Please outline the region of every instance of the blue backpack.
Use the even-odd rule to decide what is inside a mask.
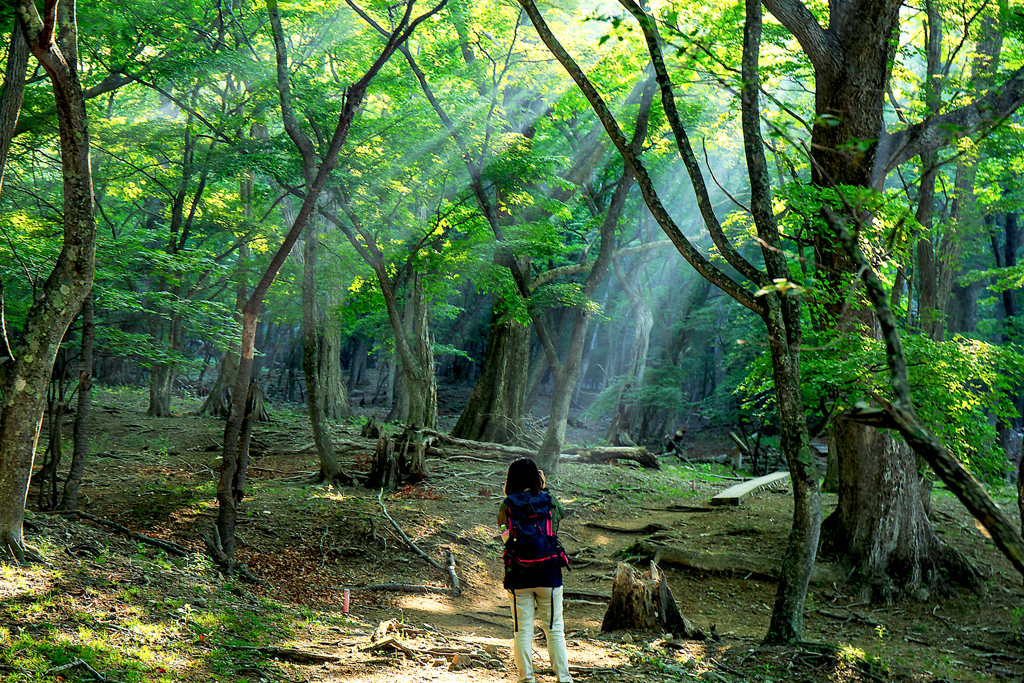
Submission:
[[[505,500],[509,534],[505,543],[504,560],[506,568],[521,571],[550,570],[557,567],[568,567],[568,558],[554,531],[552,501],[549,493],[543,490],[536,494],[528,491],[510,495]]]

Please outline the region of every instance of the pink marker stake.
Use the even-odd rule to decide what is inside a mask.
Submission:
[[[343,613],[349,613],[350,597],[350,589],[344,589],[343,594]]]

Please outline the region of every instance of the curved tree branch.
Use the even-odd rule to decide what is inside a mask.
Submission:
[[[816,69],[837,70],[841,66],[839,43],[828,30],[822,28],[815,17],[800,0],[763,0],[764,7],[796,38]]]
[[[940,440],[931,433],[917,415],[911,394],[908,367],[900,339],[896,320],[889,306],[887,292],[857,244],[857,238],[848,228],[845,220],[839,217],[826,205],[823,210],[830,225],[839,236],[845,249],[859,270],[868,297],[875,309],[886,347],[886,354],[894,400],[890,402],[879,396],[872,397],[886,415],[884,419],[877,410],[866,409],[860,422],[879,423],[896,428],[906,441],[933,469],[952,492],[989,532],[994,542],[1020,573],[1024,574],[1024,541],[1017,529],[974,478],[948,451]]]
[[[989,132],[1011,115],[1024,103],[1024,66],[1008,76],[1001,87],[991,89],[988,94],[964,106],[943,114],[931,117],[919,123],[892,134],[886,135],[880,140],[872,173],[872,185],[880,182],[886,174],[901,164],[920,154],[938,150],[958,138],[980,132]]]
[[[662,105],[677,145],[678,151],[691,180],[699,209],[714,243],[727,262],[753,283],[763,287],[768,281],[764,273],[756,268],[735,249],[724,232],[713,208],[701,170],[676,107],[673,86],[662,52],[662,40],[653,18],[633,0],[620,0],[620,4],[632,14],[643,30],[662,97]]]
[[[562,65],[580,88],[591,105],[615,146],[634,175],[639,188],[652,214],[681,254],[701,275],[728,294],[738,302],[759,315],[762,313],[762,302],[708,260],[683,234],[662,203],[646,168],[633,150],[603,98],[579,66],[555,37],[533,0],[517,0],[530,18],[543,42]]]

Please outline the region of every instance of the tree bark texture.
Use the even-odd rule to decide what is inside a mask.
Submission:
[[[451,434],[455,437],[477,441],[512,444],[518,435],[526,409],[525,402],[529,361],[529,349],[530,331],[528,326],[505,315],[505,308],[500,300],[495,302],[480,376]]]
[[[306,224],[303,246],[303,270],[301,287],[303,343],[303,370],[306,381],[306,402],[320,465],[320,474],[324,479],[333,481],[342,476],[349,480],[341,466],[333,446],[330,429],[324,412],[325,394],[321,374],[324,369],[321,365],[322,316],[317,300],[317,269],[320,219],[314,217]]]
[[[800,351],[802,336],[800,299],[776,290],[765,293],[762,317],[768,335],[775,397],[781,432],[780,445],[790,470],[794,499],[793,520],[780,574],[772,615],[765,641],[774,644],[797,642],[802,638],[803,616],[807,590],[816,555],[821,523],[821,505],[818,475],[810,447],[800,382]],[[768,278],[775,282],[789,277],[789,265],[783,253],[781,237],[772,207],[772,192],[760,129],[759,86],[759,55],[762,26],[761,0],[746,0],[742,67],[741,116],[744,136],[744,147],[751,187],[751,210],[762,246],[762,253]]]
[[[61,510],[77,510],[78,490],[82,480],[89,451],[90,437],[90,421],[95,338],[94,304],[91,290],[82,307],[82,326],[81,359],[76,413],[73,430],[73,454],[70,469],[64,486]]]
[[[74,2],[47,4],[45,22],[32,1],[20,0],[17,10],[18,18],[30,49],[45,70],[51,82],[57,109],[64,194],[63,209],[63,245],[54,267],[42,288],[42,294],[31,306],[19,339],[14,343],[15,360],[4,364],[0,381],[0,396],[4,397],[0,410],[0,553],[22,562],[26,558],[22,532],[25,502],[43,415],[45,399],[54,361],[68,325],[77,314],[92,284],[95,265],[95,228],[87,111],[78,74],[77,33]]]
[[[9,44],[2,93],[0,93],[0,193],[2,191],[9,152],[16,130],[24,93],[26,71],[28,66],[29,48],[20,22],[16,20],[13,25],[11,39]]]
[[[834,516],[829,518],[826,546],[830,552],[838,555],[847,567],[856,571],[865,591],[864,599],[888,602],[901,595],[924,597],[920,590],[949,590],[942,573],[952,568],[965,569],[965,563],[956,551],[945,547],[938,538],[927,516],[921,496],[917,457],[905,443],[873,428],[840,418],[833,425],[832,436],[843,453],[862,448],[876,457],[841,457],[839,503]]]

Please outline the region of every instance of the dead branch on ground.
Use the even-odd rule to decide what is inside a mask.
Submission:
[[[100,683],[115,683],[115,679],[111,679],[104,676],[86,662],[79,658],[71,662],[48,670],[47,673],[51,674],[55,674],[69,670],[77,667],[81,667],[85,669]]]
[[[80,510],[62,510],[49,513],[64,516],[77,516],[117,531],[124,533],[134,540],[156,547],[176,556],[185,557],[193,553],[190,549],[175,543],[147,536],[115,522]]]
[[[647,541],[641,540],[626,549],[637,555],[654,557],[657,562],[675,565],[706,572],[743,575],[755,578],[777,581],[782,563],[768,559],[743,555],[735,553],[710,554],[691,551],[669,546],[655,545]],[[817,563],[812,570],[811,581],[815,583],[830,583],[836,581],[842,581],[844,577],[831,566]]]
[[[426,560],[431,565],[440,571],[445,573],[445,569],[418,547],[405,533],[393,518],[389,514],[382,500],[383,487],[381,489],[378,495],[378,501],[383,511],[384,515],[396,530],[409,547]]]
[[[669,530],[669,527],[663,525],[658,523],[650,523],[642,527],[624,528],[598,522],[586,522],[584,526],[616,533],[631,534],[648,534],[656,532]]]
[[[233,650],[257,652],[263,654],[298,663],[318,663],[337,662],[342,660],[342,656],[326,654],[319,652],[274,646],[251,646],[229,645],[229,649]]]

